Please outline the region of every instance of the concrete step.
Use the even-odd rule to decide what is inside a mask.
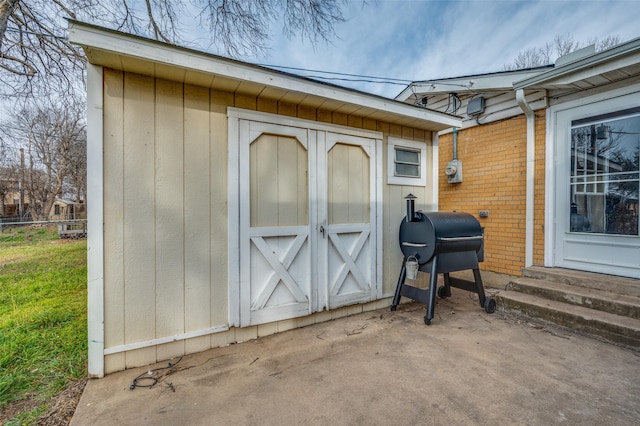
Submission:
[[[636,297],[640,297],[640,279],[628,278],[595,273],[572,270],[560,268],[549,268],[535,266],[522,269],[523,277],[534,278],[576,286],[611,292],[617,294]]]
[[[513,280],[508,284],[507,289],[541,297],[547,299],[606,312],[617,315],[640,319],[640,298],[587,287],[582,287],[540,279],[521,277]]]
[[[575,331],[600,337],[606,340],[634,347],[640,347],[640,319],[632,318],[585,307],[566,303],[516,291],[501,291],[496,296],[499,307],[507,311],[541,319]]]

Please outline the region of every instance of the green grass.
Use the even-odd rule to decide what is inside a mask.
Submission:
[[[23,229],[4,230],[0,235],[0,411],[9,404],[30,399],[37,402],[35,409],[23,413],[9,422],[13,424],[31,424],[39,414],[46,410],[48,401],[67,386],[68,381],[86,376],[87,337],[86,332],[86,240],[59,240],[56,229]]]

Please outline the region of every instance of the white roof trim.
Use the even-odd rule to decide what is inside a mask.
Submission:
[[[514,90],[530,88],[536,85],[543,85],[546,83],[550,83],[554,80],[563,80],[562,83],[569,81],[565,78],[575,73],[577,79],[590,77],[587,75],[578,75],[581,71],[583,72],[588,69],[593,69],[593,74],[597,74],[607,71],[596,67],[621,60],[621,66],[629,65],[628,61],[624,61],[624,57],[631,55],[636,55],[640,56],[640,37],[601,52],[586,56],[526,79],[513,83]],[[637,62],[638,58],[631,62]]]
[[[242,62],[172,45],[71,20],[69,20],[69,42],[80,45],[89,50],[98,49],[117,55],[127,56],[184,69],[189,69],[236,80],[246,81],[266,86],[334,100],[365,108],[370,108],[403,116],[408,118],[434,122],[434,130],[460,125],[461,121],[459,117],[402,103],[394,100],[335,86],[328,85]]]
[[[457,92],[457,93],[476,92],[490,90],[513,90],[513,82],[536,76],[550,68],[546,66],[532,69],[508,71],[449,78],[420,81],[416,81],[407,86],[400,94],[395,97],[396,100],[404,100],[416,93],[424,95]]]

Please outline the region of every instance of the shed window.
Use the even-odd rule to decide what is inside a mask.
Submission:
[[[395,176],[410,177],[420,178],[420,152],[417,150],[409,149],[397,146],[394,148],[395,152],[395,167],[394,174]]]
[[[405,140],[389,137],[388,140],[388,160],[387,183],[394,185],[421,186],[426,186],[426,152],[427,146],[425,143]]]

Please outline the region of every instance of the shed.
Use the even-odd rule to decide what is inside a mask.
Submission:
[[[67,199],[60,198],[56,198],[51,208],[49,216],[49,220],[71,220],[86,219],[86,204],[82,201],[79,202]]]
[[[437,131],[461,125],[458,117],[232,60],[70,20],[69,39],[83,48],[88,59],[88,115],[89,325],[89,375],[93,377],[178,356],[389,305],[402,257],[397,245],[397,232],[403,213],[403,197],[410,192],[418,196],[420,209],[437,211]]]
[[[554,65],[538,68],[413,82],[396,99],[462,115],[463,123],[456,133],[450,129],[440,133],[440,164],[439,205],[442,210],[457,209],[474,213],[485,227],[486,258],[482,268],[498,273],[520,275],[523,268],[531,266],[557,267],[640,279],[640,225],[638,207],[640,176],[640,38],[636,38],[599,53],[592,46],[558,59]],[[455,158],[464,165],[461,175],[451,181],[444,173],[447,164]]]

